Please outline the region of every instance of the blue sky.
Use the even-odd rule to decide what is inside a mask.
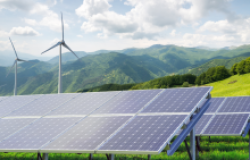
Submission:
[[[61,39],[61,35],[60,12],[63,12],[65,25],[65,42],[75,51],[94,51],[102,49],[113,50],[119,50],[132,47],[141,48],[149,47],[154,44],[172,44],[189,47],[200,46],[206,46],[212,48],[221,48],[227,46],[237,46],[250,43],[250,13],[249,8],[250,4],[249,0],[48,0],[47,0],[0,0],[0,51],[11,50],[11,46],[7,37],[11,37],[18,52],[22,52],[40,56],[40,53]],[[43,56],[54,56],[58,54],[58,47]]]

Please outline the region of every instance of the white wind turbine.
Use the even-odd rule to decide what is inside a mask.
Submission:
[[[11,44],[16,56],[16,58],[13,65],[12,66],[8,73],[6,77],[8,76],[10,72],[13,68],[15,65],[15,78],[14,91],[14,95],[17,95],[17,62],[19,61],[23,61],[28,62],[28,61],[20,59],[20,57],[19,59],[13,43],[9,37],[9,39]]]
[[[62,33],[62,40],[60,41],[59,42],[48,49],[41,53],[42,54],[58,46],[59,44],[59,68],[58,83],[58,94],[61,93],[62,93],[62,76],[61,78],[62,71],[61,67],[62,59],[62,50],[61,46],[63,46],[73,53],[78,59],[79,59],[77,55],[71,50],[65,42],[64,39],[64,26],[63,19],[63,15],[61,12],[61,17]]]

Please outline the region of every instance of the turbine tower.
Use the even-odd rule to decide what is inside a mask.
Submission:
[[[58,94],[62,93],[62,75],[61,77],[62,71],[61,67],[62,61],[62,49],[61,47],[63,46],[70,51],[79,59],[77,55],[73,52],[65,42],[64,39],[64,26],[63,19],[63,15],[61,12],[61,17],[62,33],[62,40],[60,41],[59,42],[48,49],[41,53],[42,54],[58,46],[59,46],[59,68],[58,83]]]
[[[14,95],[17,95],[17,62],[20,61],[28,62],[28,61],[20,59],[20,57],[19,59],[13,43],[10,38],[9,36],[9,38],[10,42],[15,53],[16,57],[16,58],[13,65],[12,66],[8,73],[6,77],[8,76],[10,72],[13,68],[15,65],[15,78],[14,91]]]

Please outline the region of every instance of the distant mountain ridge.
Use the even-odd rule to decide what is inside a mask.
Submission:
[[[194,71],[196,67],[204,69],[207,67],[215,65],[229,65],[237,61],[242,57],[250,56],[250,45],[243,46],[230,50],[224,50],[212,51],[194,48],[188,48],[172,45],[155,45],[148,48],[142,49],[131,48],[114,52],[112,51],[102,50],[90,53],[82,52],[75,52],[82,58],[78,59],[72,54],[63,53],[63,58],[64,62],[62,67],[63,75],[63,84],[64,92],[74,92],[79,89],[90,88],[104,84],[111,83],[120,84],[139,83],[163,76],[175,74],[183,74],[193,70],[192,74],[199,74],[199,70]],[[57,93],[58,69],[58,57],[46,62],[37,61],[36,64],[27,64],[29,63],[18,64],[18,94],[51,93]],[[13,93],[14,77],[14,72],[12,71],[8,78],[0,78],[0,85],[8,84],[0,89],[0,95],[8,95]],[[9,68],[4,67],[0,67],[0,77],[5,77]]]

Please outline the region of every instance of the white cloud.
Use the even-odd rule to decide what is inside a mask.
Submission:
[[[26,18],[25,21],[28,24],[33,26],[35,25],[39,25],[48,27],[52,30],[56,31],[60,31],[61,26],[61,22],[60,18],[57,13],[56,13],[51,10],[50,10],[49,6],[41,3],[35,2],[31,0],[0,0],[0,9],[5,8],[13,11],[17,9],[20,10],[29,12],[31,14],[41,15],[43,17],[41,21],[34,21],[36,20]],[[57,0],[48,0],[47,3],[52,3],[55,5],[57,2]],[[70,26],[66,23],[64,23],[66,30]]]
[[[31,36],[35,36],[40,35],[39,33],[32,28],[27,26],[23,27],[13,27],[10,32],[11,35],[16,35]]]
[[[77,35],[77,37],[82,38],[84,37],[81,35]]]
[[[24,20],[25,22],[26,23],[30,25],[34,26],[38,24],[36,20],[32,19],[25,18]]]
[[[119,37],[123,37],[137,39],[141,39],[145,38],[152,39],[156,38],[159,34],[168,29],[171,28],[183,25],[190,24],[194,26],[198,25],[197,21],[207,15],[212,11],[220,12],[224,14],[229,17],[230,16],[234,17],[233,13],[229,9],[229,0],[177,0],[146,0],[126,0],[124,4],[129,5],[133,8],[130,11],[122,15],[110,10],[112,6],[109,4],[109,0],[84,0],[82,5],[75,10],[77,15],[86,19],[83,23],[81,27],[85,32],[97,32],[97,35],[103,35],[101,37],[105,37],[113,35],[118,35]]]
[[[111,6],[108,2],[108,0],[84,0],[82,5],[78,8],[76,10],[76,14],[79,16],[87,18],[92,17],[94,15],[101,14],[108,11],[108,10]]]
[[[0,41],[0,50],[3,50],[1,51],[8,49],[10,49],[10,44],[8,40],[6,41]]]
[[[0,29],[0,37],[8,37],[9,35],[9,33],[4,31],[1,31]]]
[[[34,1],[32,0],[0,0],[0,10],[4,8],[5,9],[7,9],[13,11],[17,10],[26,11],[28,12],[33,7],[34,3]]]
[[[171,31],[170,35],[174,37],[176,34],[176,30],[175,29]]]
[[[250,40],[250,18],[244,18],[246,19],[241,18],[233,21],[225,20],[213,21],[209,21],[207,22],[198,29],[199,32],[209,32],[224,35],[227,39],[232,40],[245,42],[249,42]],[[234,39],[232,38],[233,36],[234,38]]]

